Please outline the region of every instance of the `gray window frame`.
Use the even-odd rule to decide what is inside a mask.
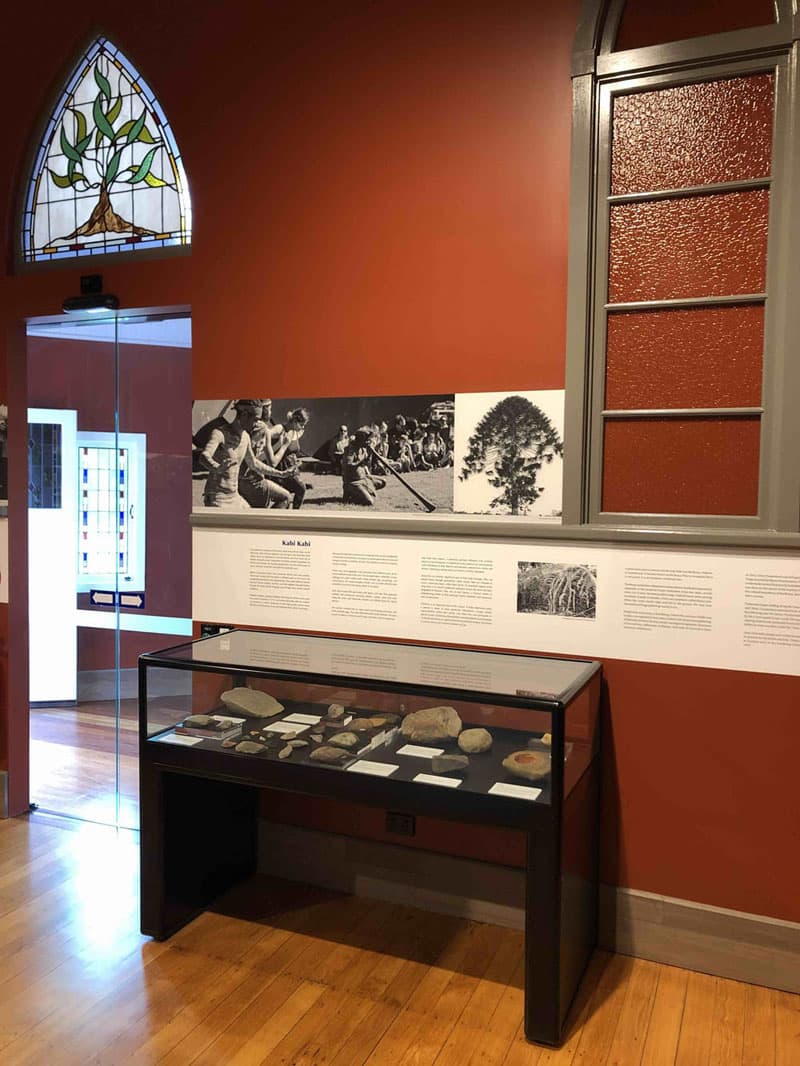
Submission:
[[[708,543],[752,542],[753,537],[797,534],[800,529],[800,422],[792,417],[792,399],[800,399],[800,360],[792,357],[791,342],[800,329],[800,271],[790,249],[800,247],[800,204],[791,183],[800,184],[800,125],[792,101],[799,102],[797,20],[787,0],[778,0],[776,25],[617,53],[610,52],[625,3],[619,0],[606,4],[585,0],[573,55],[573,127],[568,304],[564,522],[599,529],[698,533]],[[621,413],[603,412],[606,324],[610,306],[607,302],[608,223],[611,203],[635,197],[609,197],[611,103],[619,93],[771,70],[776,74],[773,168],[769,181],[706,186],[704,191],[758,187],[770,188],[769,237],[766,292],[737,298],[644,302],[636,307],[713,305],[765,299],[764,389],[757,516],[655,515],[603,513],[600,506],[603,423]],[[648,412],[649,417],[682,417],[688,411]],[[635,199],[653,199],[677,192],[655,190]],[[687,188],[681,195],[697,195],[701,191]],[[747,412],[728,408],[722,416]]]

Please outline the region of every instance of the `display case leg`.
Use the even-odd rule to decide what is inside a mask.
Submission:
[[[527,835],[525,941],[525,977],[524,1022],[526,1039],[532,1042],[554,1046],[560,1045],[562,1028],[560,975],[561,926],[560,852],[555,834],[529,831]]]
[[[222,893],[255,871],[257,859],[257,788],[144,767],[140,776],[141,831],[141,932],[160,940],[166,939],[206,908]]]

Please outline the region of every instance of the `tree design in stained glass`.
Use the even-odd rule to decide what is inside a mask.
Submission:
[[[99,38],[84,54],[69,79],[50,118],[35,157],[22,219],[22,255],[29,262],[186,244],[191,242],[191,209],[188,187],[181,157],[165,115],[149,87],[122,53],[105,38]]]

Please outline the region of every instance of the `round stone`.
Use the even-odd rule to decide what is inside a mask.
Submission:
[[[485,752],[491,749],[493,741],[490,733],[485,728],[470,728],[462,731],[458,737],[458,747],[464,752],[468,754],[475,754]]]

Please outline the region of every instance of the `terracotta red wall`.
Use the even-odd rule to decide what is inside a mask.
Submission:
[[[571,87],[570,57],[579,4],[471,0],[273,3],[241,0],[224,19],[212,0],[141,1],[133,19],[126,8],[108,8],[103,26],[157,90],[184,154],[195,208],[195,240],[190,258],[102,265],[108,289],[119,293],[126,307],[192,304],[194,395],[199,398],[269,391],[276,396],[512,389],[563,382],[565,325]],[[800,921],[797,809],[791,753],[800,743],[800,679],[614,662],[607,664],[604,877],[634,887]],[[0,82],[15,111],[0,144],[0,209],[10,249],[16,191],[36,115],[58,83],[71,49],[93,30],[91,9],[51,3],[34,9],[18,6],[3,15],[6,42],[36,41],[36,48],[6,47]],[[7,328],[26,315],[56,313],[64,295],[77,292],[81,265],[0,277],[0,313]],[[11,676],[11,759],[23,743],[13,728],[22,678]],[[369,833],[372,814],[345,812],[338,824]],[[498,834],[486,853],[514,860],[514,845]],[[440,826],[421,829],[431,846],[446,846]],[[25,520],[18,508],[11,535]]]

